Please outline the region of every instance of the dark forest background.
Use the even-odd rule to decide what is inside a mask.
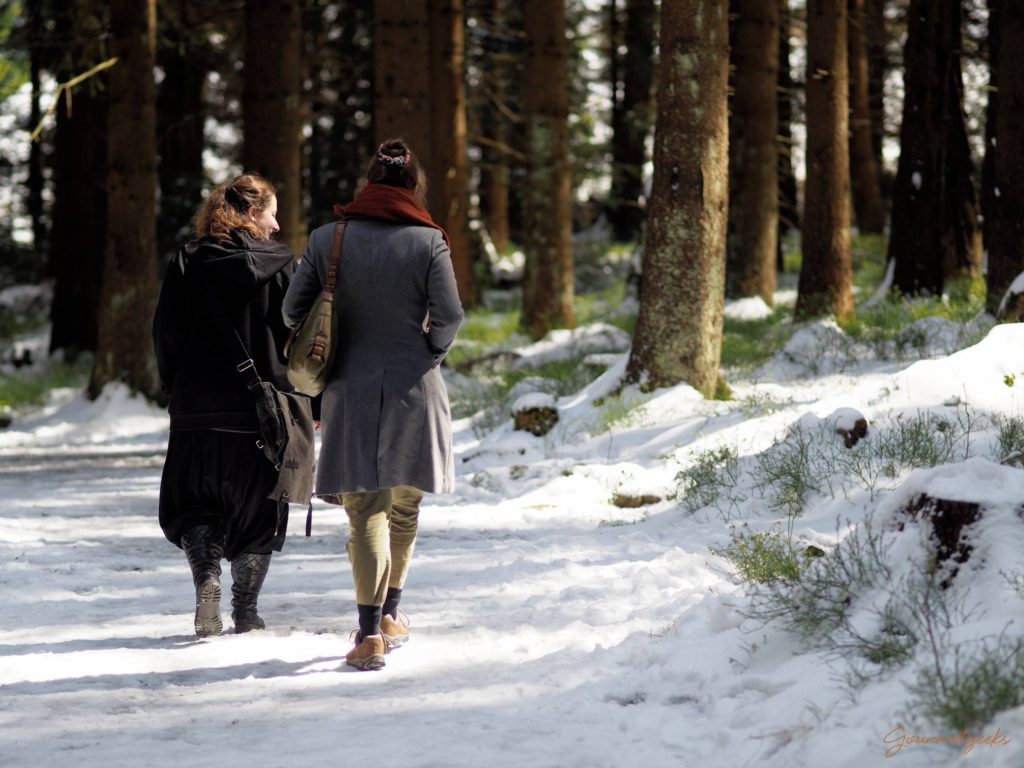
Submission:
[[[1024,60],[1024,5],[1005,0],[570,0],[39,0],[8,2],[0,12],[0,179],[0,286],[52,282],[50,350],[68,357],[91,354],[90,393],[115,380],[157,397],[148,328],[163,268],[188,234],[191,216],[207,188],[244,169],[263,173],[277,185],[282,237],[300,256],[308,231],[332,219],[334,204],[347,204],[377,142],[392,135],[406,137],[428,168],[431,213],[449,231],[462,303],[478,307],[495,286],[518,285],[521,326],[533,339],[575,323],[573,301],[582,264],[579,232],[596,232],[602,243],[637,250],[639,306],[628,377],[649,387],[687,381],[709,396],[718,388],[724,299],[760,296],[770,307],[781,273],[798,272],[797,318],[854,317],[851,238],[873,233],[884,239],[888,285],[898,296],[942,295],[954,281],[971,280],[985,292],[986,309],[1004,320],[1019,320],[1021,304],[1001,301],[1024,264],[1021,212],[1024,201]],[[522,254],[522,270],[499,271],[498,260]],[[785,238],[798,238],[798,259],[786,259]]]

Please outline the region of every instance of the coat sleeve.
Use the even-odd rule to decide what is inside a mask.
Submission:
[[[322,289],[322,281],[317,268],[317,250],[314,246],[315,231],[310,237],[301,260],[290,282],[282,304],[282,316],[287,327],[293,328],[301,323],[312,306]]]
[[[435,232],[432,242],[432,251],[427,280],[427,303],[429,314],[429,329],[425,334],[428,346],[434,357],[435,364],[440,364],[451,348],[464,318],[464,313],[459,297],[448,245],[439,232]]]
[[[187,305],[186,279],[184,274],[185,264],[183,256],[180,252],[168,268],[161,288],[153,321],[153,343],[161,386],[165,394],[170,395],[185,349],[188,332],[190,314]]]

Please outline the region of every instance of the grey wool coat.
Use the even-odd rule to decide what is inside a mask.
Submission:
[[[332,371],[322,396],[321,415],[322,446],[318,461],[315,495],[332,503],[341,503],[338,494],[370,491],[406,485],[431,493],[452,492],[454,479],[450,408],[446,389],[438,367],[451,347],[464,318],[447,243],[437,228],[365,218],[348,219],[340,258],[334,307],[341,326]],[[293,327],[301,322],[326,282],[334,230],[333,223],[314,230],[282,304],[285,323]],[[429,331],[423,328],[429,311]]]

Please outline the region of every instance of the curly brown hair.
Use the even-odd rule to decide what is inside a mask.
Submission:
[[[241,229],[257,240],[267,239],[265,235],[249,216],[251,211],[260,212],[268,208],[277,192],[268,180],[254,173],[245,173],[212,189],[197,211],[193,220],[193,227],[197,238],[211,237],[221,240],[231,240],[231,230]]]
[[[427,178],[422,166],[403,138],[390,138],[381,143],[366,167],[365,177],[357,184],[357,194],[369,183],[375,183],[409,189],[425,208],[427,204]],[[389,163],[388,159],[400,159],[400,163]]]

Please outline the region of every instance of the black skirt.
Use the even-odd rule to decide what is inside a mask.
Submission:
[[[226,534],[225,557],[231,561],[244,552],[267,553],[281,550],[286,536],[289,505],[266,498],[276,484],[277,472],[256,445],[257,434],[202,430],[171,430],[160,488],[159,521],[166,538],[180,548],[182,535],[197,525],[221,526]]]

